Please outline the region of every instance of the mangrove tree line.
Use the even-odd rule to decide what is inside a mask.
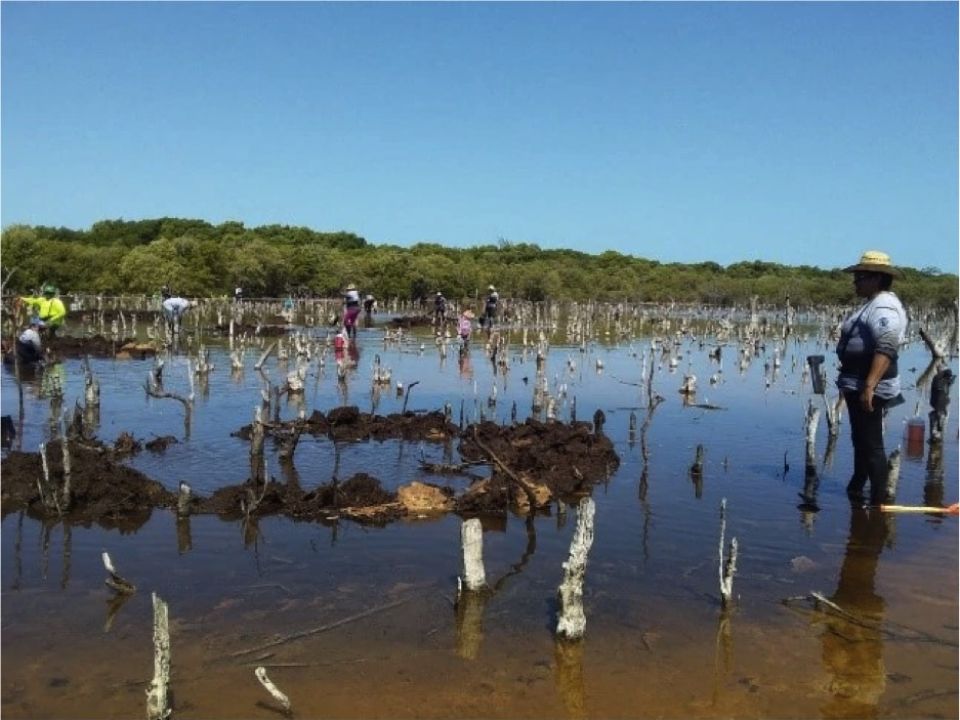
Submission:
[[[106,294],[153,293],[164,284],[188,296],[213,296],[229,294],[240,285],[247,296],[280,297],[290,293],[336,296],[349,281],[378,297],[420,298],[441,290],[449,297],[475,296],[493,282],[503,295],[535,301],[550,299],[702,302],[723,305],[747,303],[753,295],[768,303],[780,303],[788,294],[795,305],[844,303],[852,300],[851,278],[840,270],[748,260],[725,266],[712,262],[690,264],[666,263],[611,251],[592,254],[571,250],[543,249],[534,244],[507,241],[465,248],[454,248],[425,242],[408,247],[372,244],[351,232],[320,232],[304,227],[273,225],[247,227],[238,221],[216,224],[194,219],[162,218],[136,221],[103,220],[87,230],[21,225],[9,226],[2,231],[2,263],[4,276],[14,269],[6,290],[25,293],[45,282],[54,282],[63,292],[80,291]],[[948,306],[957,298],[958,276],[931,269],[905,269],[895,288],[908,304]],[[854,262],[859,247],[845,257],[824,259]],[[642,238],[636,246],[642,254]]]

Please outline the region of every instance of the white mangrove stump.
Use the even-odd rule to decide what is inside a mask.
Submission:
[[[120,575],[115,568],[111,558],[105,550],[102,554],[102,562],[109,575],[105,582],[106,585],[119,594],[128,595],[135,593],[136,587]]]
[[[901,465],[901,451],[898,447],[889,454],[887,464],[887,480],[885,489],[886,497],[885,503],[894,504],[898,485]]]
[[[483,535],[481,522],[476,517],[463,522],[461,526],[461,540],[463,560],[463,573],[462,580],[464,588],[468,591],[478,591],[486,586],[485,570],[483,560]]]
[[[158,597],[156,593],[152,593],[153,610],[154,672],[153,678],[146,692],[147,696],[147,720],[163,720],[171,715],[172,711],[169,702],[168,692],[170,677],[170,644],[168,610],[167,604]]]
[[[816,475],[816,436],[819,423],[820,409],[815,406],[812,400],[809,401],[805,421],[805,430],[806,438],[805,455],[806,473]]]
[[[266,669],[262,666],[258,666],[254,671],[257,679],[260,683],[267,691],[281,706],[286,714],[291,712],[291,704],[288,696],[279,689],[270,679],[267,675]]]
[[[177,511],[179,517],[187,517],[190,513],[190,509],[192,490],[190,486],[185,482],[181,481],[179,484],[178,492]]]
[[[564,579],[558,590],[558,596],[560,607],[557,629],[557,635],[562,638],[573,640],[582,638],[585,632],[586,618],[583,607],[583,586],[588,554],[594,539],[595,502],[590,498],[584,498],[579,502],[577,523],[571,543],[568,561],[563,564]]]
[[[930,437],[929,441],[931,445],[942,443],[948,419],[950,398],[949,394],[950,388],[957,378],[950,369],[941,369],[933,378],[931,383],[930,400],[931,410],[929,414]]]
[[[735,537],[731,539],[728,556],[724,558],[724,544],[726,521],[726,498],[722,498],[720,506],[720,530],[719,553],[719,577],[721,604],[724,609],[728,608],[732,597],[733,580],[736,570],[738,547],[737,539]]]

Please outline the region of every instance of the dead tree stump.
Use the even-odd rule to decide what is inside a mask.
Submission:
[[[585,632],[586,619],[583,607],[583,586],[588,554],[594,539],[595,502],[589,497],[581,500],[578,507],[577,525],[571,542],[569,558],[563,565],[564,579],[558,590],[560,609],[557,630],[558,636],[570,640],[576,640],[582,638]]]

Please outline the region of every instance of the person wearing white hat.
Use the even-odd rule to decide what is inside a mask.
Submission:
[[[361,302],[360,295],[355,285],[351,283],[345,288],[344,295],[344,302],[343,325],[349,339],[356,339],[356,324],[361,308]]]
[[[903,305],[891,289],[894,278],[899,274],[886,253],[872,250],[864,252],[858,264],[844,268],[844,272],[852,273],[855,293],[866,301],[845,319],[841,327],[841,335],[836,349],[841,365],[837,386],[844,397],[849,410],[855,469],[847,487],[848,495],[853,502],[862,502],[864,485],[870,481],[870,503],[875,506],[888,502],[886,486],[888,475],[883,435],[883,417],[886,410],[903,402],[897,363],[899,347],[905,336],[908,319]]]

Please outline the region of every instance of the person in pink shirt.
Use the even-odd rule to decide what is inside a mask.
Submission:
[[[469,351],[469,346],[470,336],[472,332],[472,321],[475,316],[472,310],[466,309],[461,315],[458,322],[458,333],[461,339],[461,352]]]

